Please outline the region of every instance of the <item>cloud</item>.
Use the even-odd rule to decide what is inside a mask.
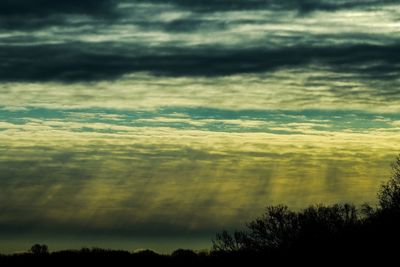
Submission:
[[[15,117],[23,117],[25,123],[8,122],[0,124],[0,142],[0,172],[2,176],[0,183],[0,232],[4,234],[25,235],[29,233],[39,233],[43,235],[58,235],[95,236],[101,233],[115,237],[128,235],[133,238],[143,236],[172,236],[184,233],[211,237],[219,228],[237,226],[244,219],[258,215],[266,204],[284,203],[297,207],[316,202],[330,203],[339,201],[352,200],[358,203],[375,199],[376,188],[389,173],[389,163],[396,152],[399,141],[399,128],[390,131],[380,127],[382,122],[378,122],[362,132],[355,130],[357,124],[345,131],[339,127],[326,128],[327,121],[315,121],[319,118],[330,118],[330,124],[337,125],[376,118],[377,114],[352,113],[345,111],[333,113],[312,111],[279,111],[271,112],[249,111],[242,113],[232,111],[172,109],[146,113],[138,110],[138,117],[151,118],[171,124],[160,127],[157,122],[147,121],[147,125],[135,125],[132,111],[99,112],[124,118],[126,125],[121,125],[121,120],[106,122],[111,116],[87,116],[100,110],[78,110],[75,119],[71,115],[75,111],[58,112],[34,110],[8,111]],[[205,127],[198,129],[174,127],[174,121],[165,120],[176,112],[186,115],[186,120],[205,122],[209,119],[213,122],[220,120],[224,124],[235,123],[247,130],[242,132],[228,132]],[[250,115],[258,121],[277,122],[287,126],[286,133],[252,132],[248,125]],[[75,129],[100,129],[109,128],[115,131],[106,132]],[[378,115],[392,120],[398,118],[398,114],[388,115]],[[314,129],[321,124],[324,129]]]
[[[293,10],[302,13],[307,13],[315,11],[331,11],[331,12],[344,9],[365,8],[372,8],[379,6],[395,3],[397,1],[389,0],[380,1],[378,0],[354,0],[356,1],[348,0],[294,0],[290,1],[268,0],[169,0],[165,1],[161,0],[157,0],[145,1],[137,0],[131,2],[137,2],[166,3],[194,11],[199,12],[206,12],[227,11],[238,10],[236,11],[263,9],[278,11],[285,10],[283,11]]]
[[[154,75],[175,77],[184,76],[197,76],[208,77],[223,76],[247,73],[260,73],[298,67],[313,64],[323,69],[330,69],[339,73],[353,73],[361,79],[388,80],[396,80],[398,76],[400,59],[398,54],[399,44],[383,46],[379,45],[345,45],[325,47],[311,46],[307,47],[297,46],[285,48],[272,49],[260,47],[244,49],[228,49],[221,47],[201,47],[182,49],[169,47],[156,51],[142,47],[128,46],[115,46],[109,43],[92,44],[80,43],[67,44],[14,46],[0,46],[0,56],[2,60],[0,67],[0,80],[4,82],[33,81],[37,82],[54,81],[70,82],[79,81],[91,81],[115,79],[125,75],[137,72],[146,72]]]
[[[0,245],[7,238],[26,240],[31,235],[42,240],[48,236],[58,240],[75,237],[82,241],[96,237],[139,239],[185,237],[210,239],[222,228],[240,227],[243,221],[258,215],[266,205],[284,203],[296,208],[312,203],[330,203],[349,200],[359,203],[375,199],[376,190],[383,179],[389,175],[389,164],[396,152],[400,140],[399,129],[396,125],[400,117],[399,113],[387,114],[354,111],[298,110],[238,110],[172,107],[155,110],[87,109],[32,109],[0,109],[0,227]]]
[[[110,8],[114,6],[117,1],[111,0],[85,0],[81,1],[75,0],[68,0],[55,2],[50,0],[14,0],[10,1],[6,0],[1,2],[0,7],[0,13],[2,16],[27,15],[39,16],[55,14],[84,14],[86,15],[102,13],[108,13]]]
[[[82,1],[74,0],[64,0],[55,2],[50,0],[15,0],[9,1],[7,0],[0,3],[0,27],[3,29],[33,29],[48,26],[57,26],[67,24],[69,18],[77,15],[101,18],[112,17],[119,1],[111,0],[86,0]]]
[[[323,70],[317,67],[309,66],[264,73],[235,75],[219,77],[163,77],[140,73],[111,81],[63,83],[59,82],[33,83],[22,82],[16,83],[4,83],[0,85],[0,102],[5,109],[19,109],[23,107],[50,108],[54,110],[63,109],[84,109],[91,108],[95,109],[144,110],[156,110],[160,108],[175,107],[185,108],[190,107],[233,110],[239,113],[247,110],[272,110],[277,109],[286,110],[323,109],[332,112],[339,109],[350,110],[362,110],[368,112],[399,112],[400,95],[396,93],[398,80],[390,81],[362,79],[355,74],[349,73],[336,73],[329,69]],[[251,112],[250,117],[256,115]]]
[[[210,28],[223,28],[227,27],[227,22],[219,21],[210,22],[202,17],[219,13],[230,13],[235,12],[244,15],[249,12],[267,12],[269,16],[278,21],[285,17],[289,19],[297,14],[301,17],[310,15],[316,11],[328,12],[330,13],[355,10],[368,11],[384,8],[398,3],[394,0],[359,0],[355,1],[347,0],[296,0],[290,1],[268,0],[171,0],[166,1],[162,0],[86,0],[82,1],[74,0],[61,0],[56,3],[50,0],[17,0],[13,1],[1,1],[0,6],[0,25],[3,30],[33,31],[44,28],[59,27],[102,26],[124,24],[134,24],[153,29],[158,27],[168,31],[177,32],[198,30],[204,26]],[[162,21],[154,21],[160,14],[166,15]],[[185,15],[176,17],[172,15],[183,14]]]

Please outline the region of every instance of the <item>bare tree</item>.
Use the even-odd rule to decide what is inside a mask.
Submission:
[[[392,165],[392,175],[389,181],[382,185],[380,190],[378,194],[379,205],[382,210],[400,210],[400,154],[396,159]]]

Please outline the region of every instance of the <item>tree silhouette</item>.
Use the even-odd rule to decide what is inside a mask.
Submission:
[[[392,175],[389,181],[382,185],[378,195],[379,204],[381,209],[395,211],[400,212],[400,154],[396,159],[392,165]]]
[[[319,251],[319,253],[326,253],[331,250],[345,252],[352,246],[356,249],[368,251],[382,251],[391,249],[389,240],[400,239],[400,201],[400,156],[398,156],[392,165],[392,175],[388,181],[382,185],[378,193],[378,207],[374,208],[367,204],[362,205],[359,209],[353,204],[336,204],[328,206],[322,205],[313,205],[299,211],[291,211],[287,206],[281,205],[267,207],[265,213],[260,217],[246,224],[243,231],[235,231],[231,234],[225,230],[217,234],[213,242],[213,251],[234,253],[243,252],[250,252],[269,255],[297,251]]]
[[[174,251],[173,251],[171,255],[173,257],[188,259],[189,258],[193,258],[197,257],[197,255],[193,250],[187,249],[178,249]]]
[[[336,204],[331,206],[315,205],[298,212],[291,211],[287,206],[280,205],[267,207],[264,215],[246,224],[246,230],[242,231],[235,231],[232,235],[225,231],[218,233],[213,241],[213,249],[217,251],[235,252],[240,251],[248,251],[262,253],[270,253],[278,250],[283,251],[296,247],[312,246],[317,243],[320,244],[332,242],[333,239],[339,236],[348,229],[355,227],[361,223],[359,213],[355,206],[350,204]]]
[[[285,248],[289,246],[298,234],[299,230],[299,221],[298,214],[290,210],[287,206],[280,205],[278,206],[270,206],[266,208],[265,214],[261,217],[247,224],[248,231],[248,238],[242,238],[247,241],[246,244],[250,244],[249,250],[261,251],[271,249]]]
[[[230,234],[225,230],[220,233],[216,233],[216,237],[213,241],[212,239],[213,246],[213,250],[221,252],[221,251],[226,252],[236,252],[244,250],[249,247],[248,244],[248,237],[246,233],[241,231],[235,231],[233,235]]]
[[[49,253],[48,248],[48,246],[44,244],[40,245],[42,244],[35,244],[30,248],[30,252],[36,255],[45,255]]]

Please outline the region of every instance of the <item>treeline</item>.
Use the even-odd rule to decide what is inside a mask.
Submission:
[[[276,261],[289,260],[294,260],[306,262],[321,258],[340,262],[344,260],[365,261],[376,259],[381,261],[393,258],[397,260],[400,250],[400,155],[392,165],[392,175],[386,183],[382,184],[377,195],[378,201],[376,206],[365,204],[359,207],[352,204],[314,205],[299,211],[292,211],[286,206],[281,205],[267,207],[264,214],[260,217],[246,224],[245,229],[231,233],[225,231],[218,233],[213,241],[213,251],[225,255],[239,255],[243,257],[261,257]]]
[[[195,264],[200,263],[202,264],[210,261],[210,252],[197,252],[187,249],[178,249],[169,255],[163,254],[159,254],[151,250],[143,250],[135,252],[130,252],[122,250],[115,250],[99,248],[84,248],[77,250],[68,250],[49,252],[46,244],[34,244],[28,252],[9,255],[0,255],[0,266],[15,265],[22,265],[27,263],[34,264],[42,264],[44,263],[56,266],[63,265],[77,264],[100,265],[110,265],[126,263],[134,264],[159,264],[171,266],[174,265]]]
[[[206,252],[195,252],[185,249],[179,249],[168,255],[162,255],[150,250],[145,250],[133,253],[125,251],[109,250],[97,248],[76,250],[61,251],[49,253],[47,246],[38,244],[34,245],[29,252],[20,254],[0,256],[0,263],[47,262],[52,264],[71,263],[75,262],[93,264],[114,264],[118,262],[128,262],[134,264],[158,264],[175,266],[180,265],[212,265],[262,263],[276,264],[293,263],[325,265],[337,264],[344,265],[350,263],[382,263],[397,261],[400,249],[400,155],[392,165],[392,175],[388,181],[381,186],[377,195],[378,201],[376,206],[365,204],[359,207],[352,204],[314,205],[299,211],[294,211],[283,205],[267,207],[263,215],[245,225],[243,230],[238,230],[231,233],[226,231],[216,234],[211,250]]]

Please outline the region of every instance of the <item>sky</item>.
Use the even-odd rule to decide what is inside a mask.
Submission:
[[[210,249],[212,239],[220,230],[239,228],[246,222],[260,215],[267,205],[284,204],[296,210],[317,203],[329,204],[338,202],[375,203],[378,188],[390,175],[390,163],[400,150],[400,3],[395,0],[83,0],[1,0],[0,5],[0,252],[26,251],[34,242],[47,243],[51,250],[97,246],[130,250],[150,248],[160,252],[169,252],[177,248]]]

